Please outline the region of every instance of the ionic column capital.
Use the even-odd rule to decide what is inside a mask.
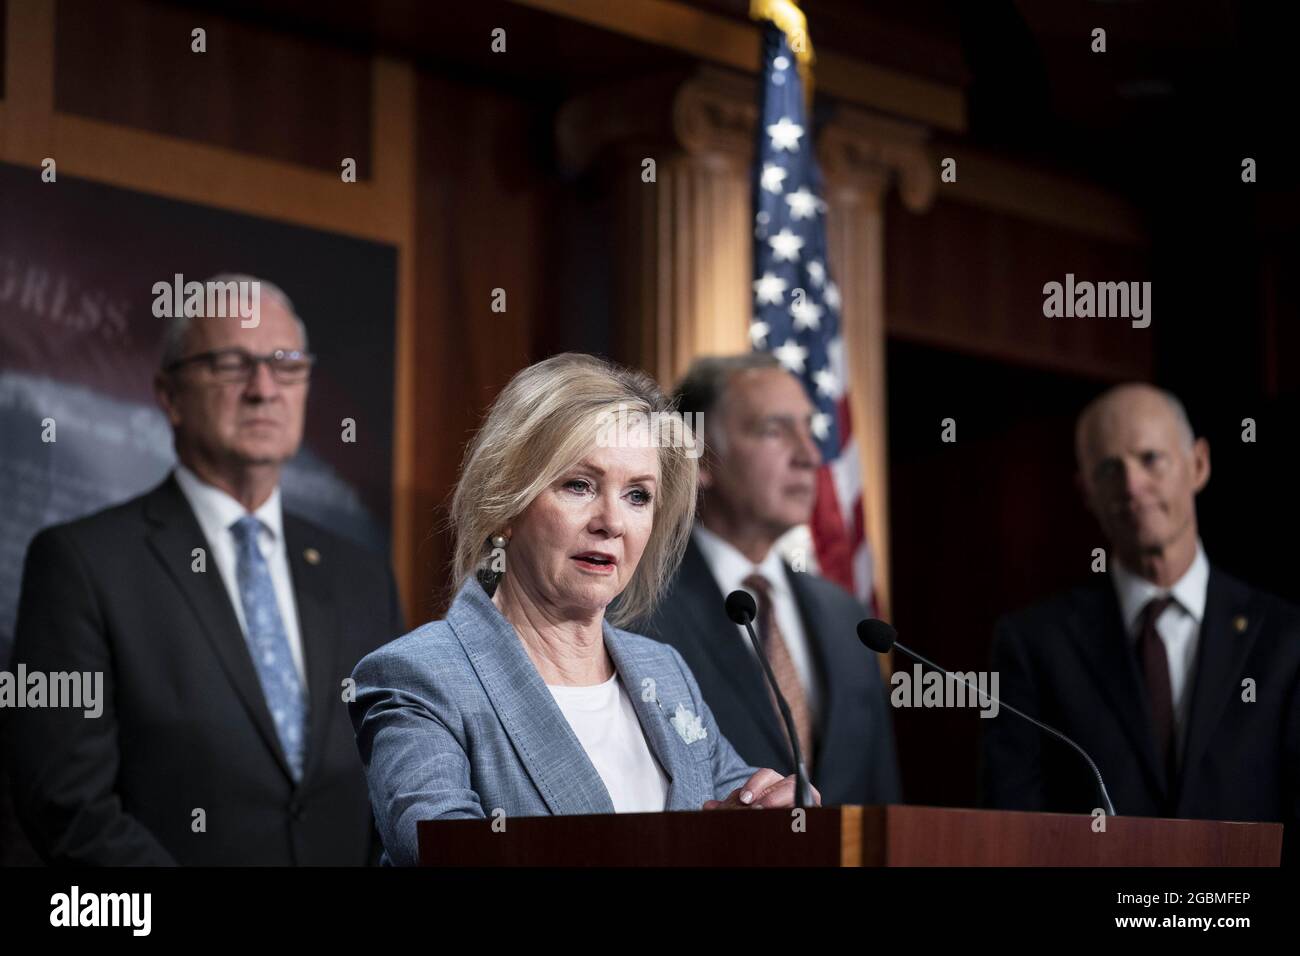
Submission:
[[[825,174],[829,201],[842,204],[865,202],[878,205],[892,182],[896,182],[905,205],[914,212],[924,212],[934,200],[938,179],[934,163],[926,144],[928,132],[922,127],[853,109],[842,109],[822,128],[818,142],[819,157]]]

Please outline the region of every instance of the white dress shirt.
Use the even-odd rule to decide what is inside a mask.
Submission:
[[[777,549],[773,547],[757,566],[726,540],[697,523],[693,528],[692,535],[724,596],[738,589],[744,589],[742,582],[751,574],[760,573],[770,583],[776,620],[803,688],[815,724],[820,716],[821,696],[814,672],[811,650],[800,612],[789,581],[786,568]],[[745,627],[736,625],[737,637],[751,653],[755,652]]]
[[[248,513],[244,506],[224,491],[205,482],[184,465],[176,464],[175,477],[191,507],[209,545],[209,556],[220,574],[242,630],[247,638],[247,627],[237,579],[235,542],[230,526]],[[303,649],[284,538],[280,492],[278,485],[265,502],[253,514],[262,523],[257,542],[269,569],[281,617],[299,679],[306,685]]]
[[[1176,754],[1181,762],[1189,714],[1200,628],[1203,622],[1210,566],[1199,538],[1195,556],[1190,567],[1170,589],[1163,589],[1126,568],[1116,558],[1114,565],[1113,580],[1131,651],[1136,655],[1142,611],[1150,600],[1168,595],[1174,599],[1156,621],[1156,629],[1164,646],[1168,663],[1175,726]]]
[[[602,684],[590,686],[547,685],[550,691],[609,792],[616,813],[633,812],[662,812],[666,805],[668,778],[650,749],[632,703],[616,672],[611,678]]]

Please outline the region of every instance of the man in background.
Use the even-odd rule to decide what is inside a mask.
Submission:
[[[1108,543],[1106,572],[1084,586],[1002,619],[997,628],[993,657],[1004,701],[1059,729],[1082,746],[1096,761],[1118,813],[1137,816],[1285,822],[1290,830],[1300,818],[1300,615],[1295,608],[1234,578],[1210,562],[1198,535],[1195,498],[1210,479],[1209,443],[1195,437],[1183,407],[1173,395],[1148,385],[1134,384],[1112,388],[1089,405],[1077,420],[1076,447],[1081,490]],[[985,728],[982,787],[984,803],[997,808],[1085,813],[1101,805],[1093,776],[1075,752],[1005,711]]]
[[[73,708],[14,709],[2,714],[13,801],[25,831],[42,859],[54,864],[364,864],[378,859],[379,847],[344,698],[345,680],[360,657],[405,630],[392,576],[385,561],[282,509],[279,484],[282,468],[300,446],[311,368],[305,328],[287,297],[270,282],[231,275],[214,281],[260,282],[260,314],[248,324],[238,316],[177,318],[171,327],[154,387],[173,430],[178,465],[162,484],[138,498],[38,534],[27,550],[12,669],[103,674],[102,713],[95,717]]]
[[[856,626],[869,613],[850,593],[813,573],[793,570],[774,547],[782,534],[811,520],[821,457],[810,426],[814,409],[799,381],[768,354],[755,354],[697,359],[675,391],[680,412],[703,415],[705,451],[701,464],[698,520],[681,566],[653,617],[634,629],[676,647],[688,663],[722,731],[748,763],[793,773],[790,743],[746,631],[732,622],[724,611],[724,595],[743,587],[755,597],[758,609],[756,629],[779,686],[790,705],[806,764],[824,804],[883,804],[900,800],[891,718],[877,660],[857,641]]]

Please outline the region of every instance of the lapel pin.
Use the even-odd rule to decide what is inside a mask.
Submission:
[[[707,729],[702,726],[702,717],[693,714],[683,703],[679,702],[674,716],[671,720],[671,724],[687,745],[691,744],[698,740],[707,738]]]
[[[309,547],[303,551],[303,556],[307,563],[313,565],[318,565],[321,560],[321,555],[317,549]]]
[[[1237,633],[1244,633],[1248,625],[1248,619],[1243,615],[1238,615],[1233,620],[1233,627]]]

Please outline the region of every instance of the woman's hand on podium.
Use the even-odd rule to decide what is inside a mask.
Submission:
[[[723,800],[708,800],[703,805],[703,810],[728,809],[755,809],[793,807],[797,777],[793,774],[784,777],[768,767],[758,771],[741,787],[734,790]],[[815,806],[821,806],[820,793],[809,782]]]

